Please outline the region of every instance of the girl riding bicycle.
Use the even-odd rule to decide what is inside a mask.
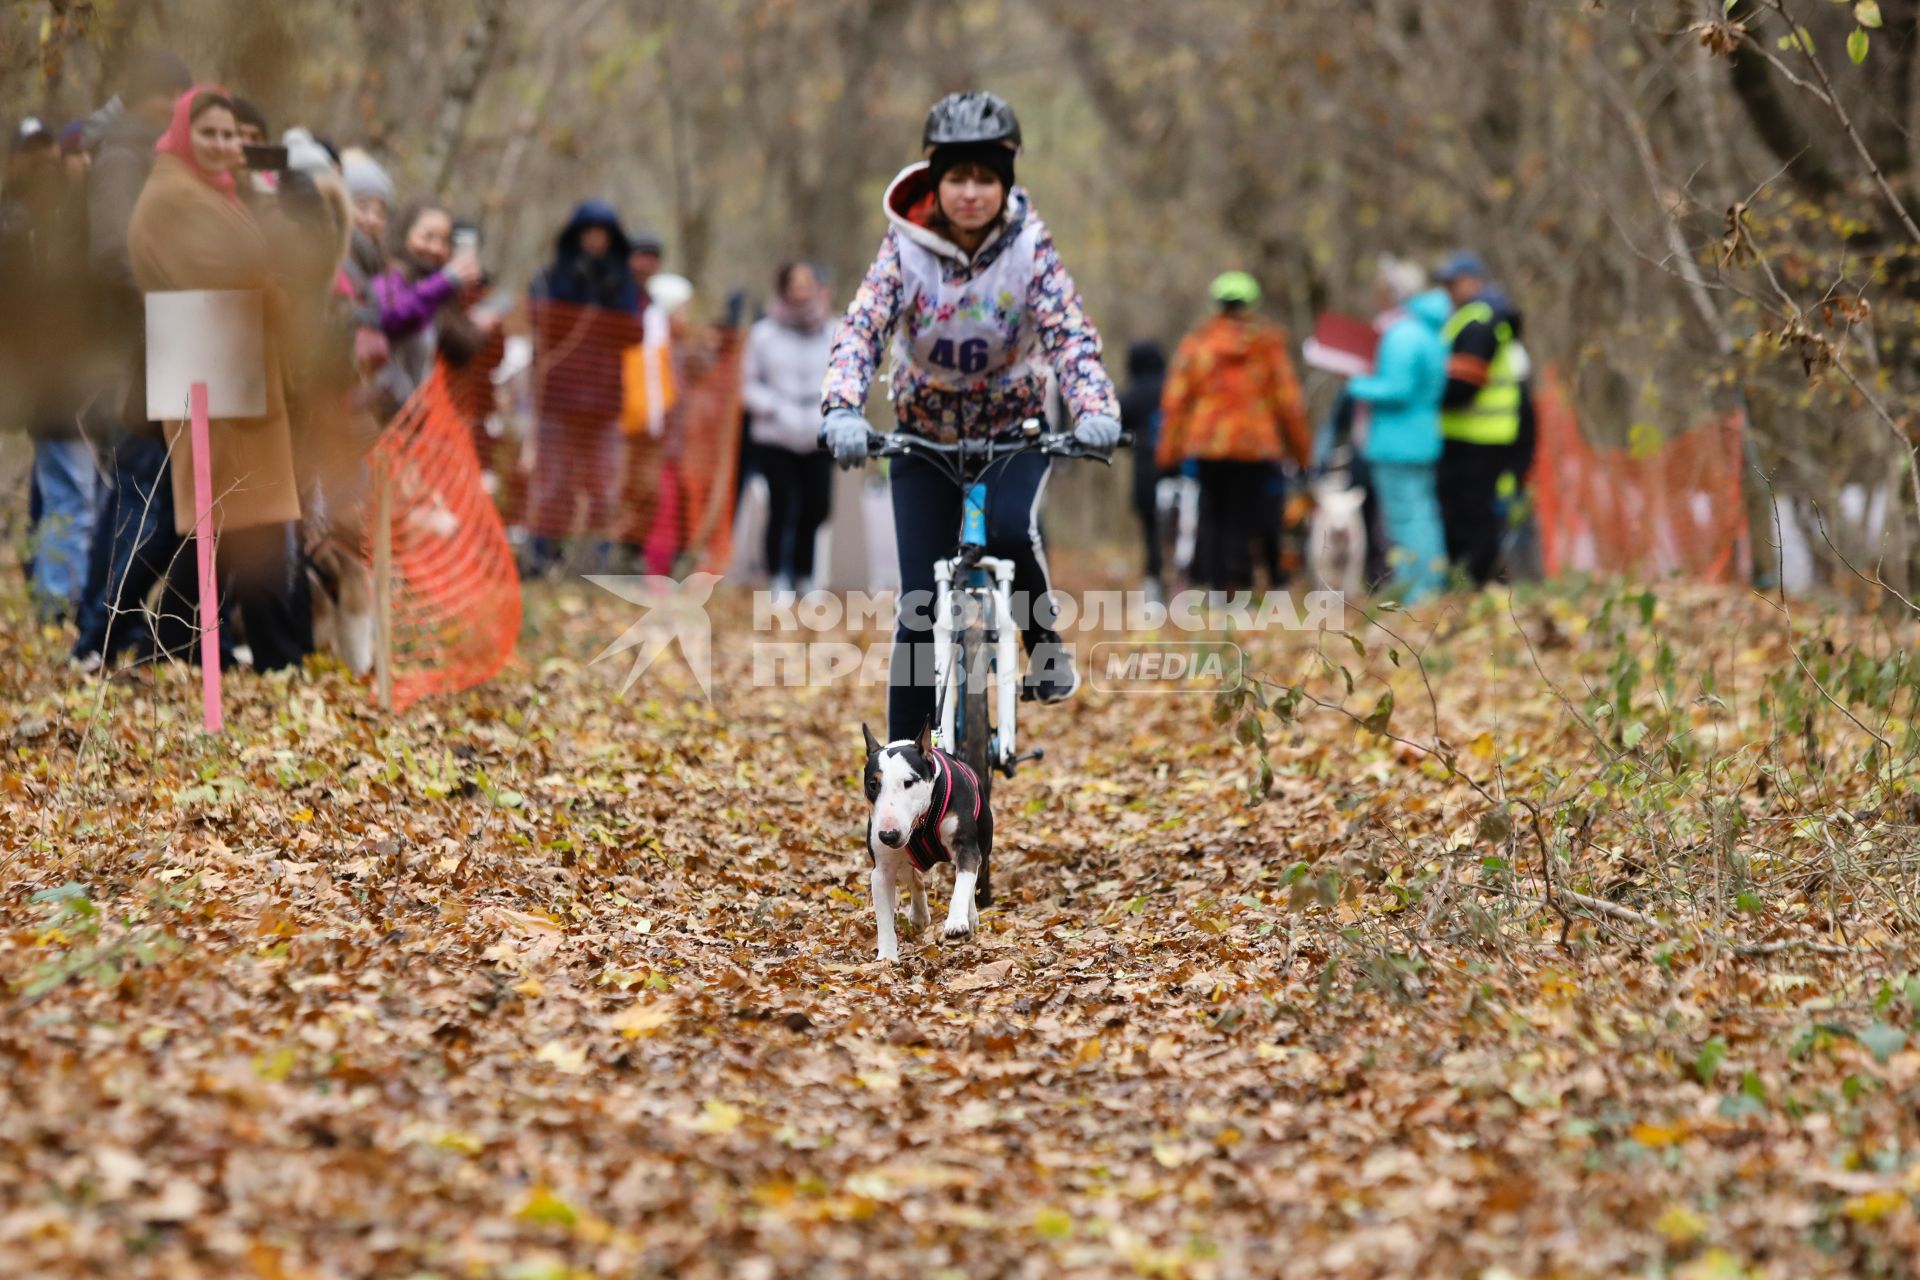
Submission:
[[[1022,133],[1011,107],[991,92],[951,94],[931,108],[922,137],[927,160],[902,170],[883,200],[890,228],[838,331],[823,392],[824,440],[842,466],[858,466],[867,458],[869,429],[863,410],[883,346],[895,335],[890,393],[900,430],[940,441],[1018,436],[1025,419],[1045,417],[1046,367],[1051,365],[1074,423],[1074,439],[1090,449],[1109,450],[1120,438],[1117,395],[1101,361],[1101,338],[1082,310],[1079,295],[1025,189],[1013,184]],[[890,739],[911,738],[935,715],[930,617],[936,562],[951,554],[964,497],[942,471],[921,457],[894,457],[889,477],[902,583],[887,707]],[[1029,451],[995,461],[985,468],[987,551],[1013,561],[1015,596],[1026,603],[1024,638],[1030,662],[1022,694],[1046,702],[1063,700],[1078,688],[1071,656],[1051,624],[1050,583],[1039,521],[1050,458]]]

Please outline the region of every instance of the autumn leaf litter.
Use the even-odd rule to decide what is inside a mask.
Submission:
[[[1245,804],[1254,758],[1193,699],[1090,694],[1025,719],[1050,756],[996,791],[996,903],[970,945],[903,933],[900,965],[877,965],[860,840],[859,719],[879,717],[876,690],[749,690],[742,603],[725,598],[713,703],[674,665],[619,698],[619,673],[586,662],[622,624],[609,604],[564,588],[532,594],[523,655],[493,686],[388,719],[338,671],[230,680],[230,736],[204,741],[185,673],[80,682],[11,600],[0,729],[0,852],[7,870],[0,944],[0,1248],[15,1275],[230,1277],[1613,1275],[1895,1274],[1920,1245],[1911,1016],[1897,903],[1770,902],[1747,940],[1825,939],[1747,955],[1662,913],[1633,847],[1602,850],[1581,882],[1669,929],[1579,911],[1572,927],[1543,905],[1521,837],[1483,824],[1483,800],[1418,753],[1326,712],[1269,727],[1274,795]],[[1443,692],[1440,733],[1514,784],[1585,749],[1515,629],[1562,636],[1540,659],[1570,689],[1608,660],[1582,646],[1579,600],[1550,596],[1514,607],[1451,606],[1426,657]],[[1668,619],[1749,681],[1789,660],[1777,619],[1752,602],[1695,592]],[[1362,719],[1390,681],[1402,718],[1426,703],[1417,670],[1383,661],[1377,636],[1353,667]],[[1297,671],[1325,636],[1248,639],[1262,671]]]

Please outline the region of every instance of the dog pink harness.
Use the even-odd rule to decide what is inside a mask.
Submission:
[[[977,821],[980,814],[981,788],[977,777],[968,765],[936,749],[932,753],[937,776],[936,785],[942,791],[938,807],[931,805],[909,839],[907,850],[917,870],[925,872],[935,865],[950,861],[950,855],[940,838],[939,829],[950,809],[953,770],[958,769],[968,780],[973,790],[973,817]]]

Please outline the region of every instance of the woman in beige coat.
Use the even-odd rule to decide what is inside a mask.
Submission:
[[[128,240],[136,278],[144,292],[246,290],[262,296],[267,413],[258,419],[215,420],[211,425],[209,457],[222,598],[237,603],[255,666],[263,671],[299,664],[311,647],[311,616],[294,533],[300,513],[283,343],[289,324],[287,293],[269,237],[240,199],[236,180],[244,161],[231,102],[218,86],[200,86],[181,97],[170,128],[156,146],[157,162],[134,212]],[[177,531],[190,535],[195,523],[192,446],[187,422],[166,423]],[[191,552],[179,557],[161,623],[162,644],[177,651],[191,633],[180,564],[193,565]]]

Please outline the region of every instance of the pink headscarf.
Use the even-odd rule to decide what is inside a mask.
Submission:
[[[230,171],[210,172],[202,167],[195,158],[191,134],[194,104],[204,95],[213,94],[229,98],[224,86],[211,84],[197,85],[180,96],[175,105],[170,126],[155,144],[155,152],[172,156],[203,182],[224,194],[229,201],[240,203],[235,178]]]

